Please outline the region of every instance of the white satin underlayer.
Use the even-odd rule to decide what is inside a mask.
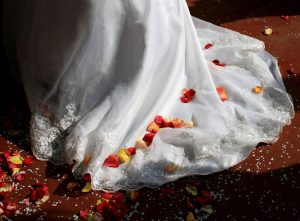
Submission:
[[[98,190],[115,191],[121,189],[135,189],[147,186],[156,186],[193,174],[205,175],[226,169],[244,160],[259,142],[271,143],[275,142],[284,125],[289,124],[294,112],[292,101],[285,89],[278,67],[276,59],[265,51],[263,42],[191,17],[185,0],[32,0],[24,4],[16,36],[16,44],[18,60],[25,89],[32,112],[31,129],[32,151],[39,160],[49,160],[55,164],[75,163],[73,173],[78,178],[89,172],[92,177],[92,188]],[[163,128],[156,135],[150,147],[145,150],[139,149],[131,161],[114,168],[103,166],[104,161],[111,153],[117,153],[120,148],[133,146],[137,138],[141,138],[146,132],[147,126],[156,115],[173,118],[181,118],[186,121],[194,121],[195,128]],[[181,103],[182,88],[193,88],[197,94],[191,103]],[[222,102],[216,90],[219,85],[228,90],[228,102]],[[164,168],[169,162],[178,165],[178,170],[171,174],[165,172]],[[264,92],[257,95],[251,91],[257,85],[263,86]],[[226,64],[225,68],[215,65],[212,61],[216,59]],[[88,165],[82,162],[90,154],[92,158]],[[214,46],[208,49],[203,48],[208,42]]]

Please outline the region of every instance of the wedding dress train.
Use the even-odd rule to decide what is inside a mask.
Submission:
[[[73,168],[74,176],[81,177],[87,173],[91,173],[93,189],[111,191],[160,185],[193,174],[207,174],[223,170],[237,164],[247,157],[259,142],[271,143],[275,142],[284,125],[289,123],[294,114],[292,101],[286,91],[279,72],[276,59],[265,51],[263,42],[191,17],[185,0],[33,0],[24,4],[14,30],[18,61],[25,89],[32,112],[31,129],[32,151],[39,160],[49,160],[55,164],[75,163]],[[134,146],[137,139],[143,137],[149,124],[157,114],[167,118],[178,118],[195,123],[193,128],[161,128],[156,134],[150,146],[144,149],[138,149],[128,162],[121,164],[115,168],[103,165],[106,158],[122,148]],[[191,88],[197,92],[191,102],[185,103],[180,100],[183,88]],[[228,98],[221,100],[217,90],[218,87],[227,91]],[[171,173],[166,171],[167,165],[174,165]],[[255,94],[252,89],[258,86],[261,91]],[[22,4],[17,1],[10,1],[10,5]]]

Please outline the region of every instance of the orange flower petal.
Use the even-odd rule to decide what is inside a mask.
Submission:
[[[84,158],[83,162],[85,166],[86,165],[87,166],[91,160],[92,159],[92,155],[86,155]]]
[[[252,91],[253,93],[258,94],[262,93],[264,90],[265,89],[261,86],[257,86],[253,88]]]
[[[219,95],[220,99],[224,102],[228,100],[228,94],[226,90],[227,89],[225,89],[222,87],[218,87],[216,88]]]
[[[165,172],[169,174],[172,174],[177,171],[179,167],[174,163],[170,163],[166,165],[164,169]]]
[[[178,118],[174,119],[171,120],[172,126],[174,128],[180,128],[184,127],[184,121],[182,119]]]
[[[156,133],[160,130],[160,126],[154,122],[151,122],[148,126],[146,130],[149,132]]]

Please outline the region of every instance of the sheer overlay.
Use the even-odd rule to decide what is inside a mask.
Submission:
[[[275,142],[284,125],[289,123],[294,114],[293,104],[290,97],[286,92],[275,58],[265,51],[263,42],[191,17],[185,0],[32,0],[25,3],[13,0],[6,4],[10,7],[23,7],[14,30],[17,60],[32,113],[31,126],[32,151],[39,160],[49,160],[55,164],[75,163],[72,171],[77,178],[87,173],[91,173],[93,189],[111,191],[122,189],[136,189],[145,186],[156,186],[193,174],[208,174],[226,169],[240,162],[247,157],[259,142]],[[104,161],[111,153],[117,153],[120,148],[134,146],[137,138],[143,137],[146,128],[156,115],[181,119],[194,122],[195,128],[161,128],[155,136],[151,145],[145,149],[138,149],[131,161],[114,168],[103,166]],[[181,103],[182,88],[193,88],[196,92],[196,97],[189,103]],[[226,88],[228,95],[228,101],[224,102],[220,99],[216,87]],[[251,89],[260,84],[264,88],[264,93],[254,94]],[[171,163],[178,168],[172,173],[166,173],[165,166]],[[222,67],[211,61],[217,60],[227,65]],[[212,44],[212,48],[204,49],[206,44]],[[89,162],[85,162],[86,156],[91,156]]]

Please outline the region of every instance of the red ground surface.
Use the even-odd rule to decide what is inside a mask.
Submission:
[[[272,145],[259,145],[247,159],[238,165],[225,171],[205,176],[196,176],[184,178],[156,189],[141,189],[137,201],[125,200],[130,210],[124,220],[185,220],[188,212],[193,212],[196,220],[255,220],[262,221],[287,220],[291,221],[300,220],[300,90],[300,84],[296,82],[296,78],[289,70],[300,76],[300,61],[299,57],[300,45],[300,0],[287,0],[283,1],[275,0],[223,0],[200,0],[191,8],[191,12],[194,16],[253,37],[263,40],[266,44],[266,49],[278,59],[283,78],[288,91],[293,98],[296,114],[290,125],[285,127],[277,142]],[[26,176],[21,183],[8,179],[8,182],[16,183],[17,190],[7,195],[3,202],[10,201],[18,203],[18,211],[13,220],[73,220],[73,216],[83,209],[93,209],[99,196],[100,192],[92,192],[85,195],[79,191],[67,192],[66,185],[73,180],[68,167],[56,167],[48,163],[35,160],[32,165],[24,169]],[[30,116],[22,87],[18,84],[9,67],[2,50],[1,55],[1,67],[2,79],[0,89],[0,125],[1,129],[0,144],[0,150],[21,151],[22,156],[30,155],[29,133],[28,129]],[[208,190],[213,196],[212,206],[214,211],[208,217],[206,213],[199,211],[200,205],[193,209],[187,207],[187,198],[191,198],[184,188],[190,185],[195,185],[200,190]],[[43,181],[48,184],[50,192],[50,200],[38,207],[33,204],[26,206],[20,202],[30,194],[29,186],[37,181]],[[265,26],[271,27],[276,33],[269,36],[262,35]],[[280,15],[290,15],[288,20],[280,19]]]

